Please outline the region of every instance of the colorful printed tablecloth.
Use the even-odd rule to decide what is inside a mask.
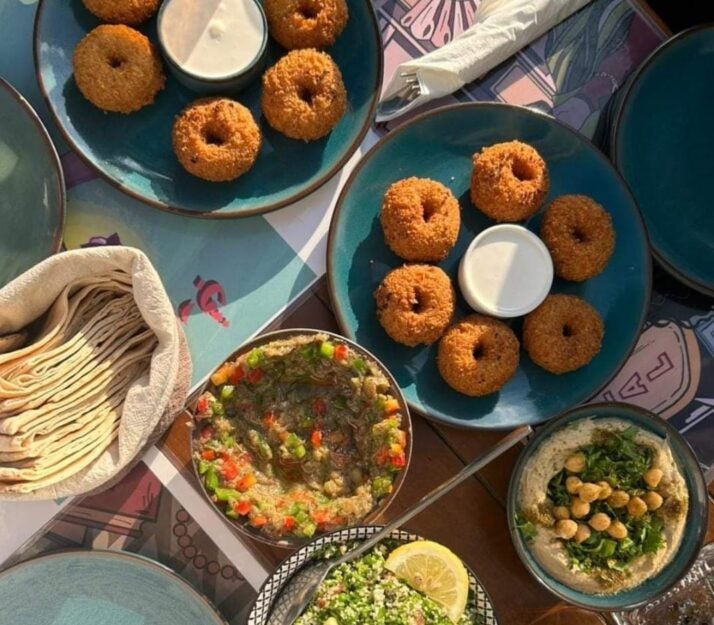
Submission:
[[[62,157],[68,188],[68,217],[64,243],[69,248],[123,243],[144,249],[156,265],[189,338],[194,364],[194,384],[198,384],[219,361],[293,302],[325,273],[325,239],[333,206],[341,186],[352,166],[389,126],[375,128],[343,171],[312,195],[294,205],[268,215],[232,221],[199,220],[163,213],[126,197],[102,181],[66,148],[52,123],[38,89],[33,68],[32,29],[37,0],[0,0],[0,73],[28,98],[44,119]],[[0,567],[48,549],[70,546],[123,548],[149,554],[180,572],[213,599],[233,623],[267,572],[158,450],[152,450],[126,480],[103,495],[79,500],[0,506]],[[597,0],[486,76],[443,101],[494,100],[537,107],[592,137],[607,101],[637,65],[667,36],[636,0]],[[658,272],[648,323],[633,356],[602,396],[648,407],[670,419],[689,437],[705,467],[714,465],[714,364],[714,308],[711,301],[695,294]],[[388,79],[398,64],[448,42],[472,23],[478,0],[375,0],[385,48],[385,74]]]

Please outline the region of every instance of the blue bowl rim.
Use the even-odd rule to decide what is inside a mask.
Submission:
[[[692,27],[676,34],[663,42],[653,50],[623,85],[624,90],[619,104],[615,112],[616,116],[612,122],[609,151],[612,162],[620,173],[621,163],[620,155],[622,118],[625,110],[633,96],[635,86],[661,54],[665,54],[670,47],[679,45],[682,41],[703,31],[714,31],[714,21]],[[659,264],[673,277],[688,286],[710,297],[714,297],[714,282],[704,283],[685,273],[681,270],[661,252],[657,246],[650,242],[651,252]]]
[[[57,194],[54,203],[56,207],[58,220],[54,235],[50,254],[55,254],[62,249],[63,234],[66,216],[66,190],[64,174],[58,153],[45,126],[36,111],[25,97],[7,81],[0,76],[0,88],[13,98],[24,111],[35,126],[50,158],[57,181]]]
[[[216,616],[216,623],[230,625],[222,614],[208,597],[169,566],[140,553],[111,549],[96,549],[64,548],[38,554],[29,558],[13,564],[0,572],[0,579],[13,574],[20,569],[33,564],[35,561],[55,559],[61,559],[68,556],[81,555],[82,558],[100,556],[108,557],[112,559],[121,560],[137,561],[164,574],[173,579],[191,595],[196,599],[201,601]]]
[[[33,27],[33,49],[34,65],[37,83],[55,124],[65,141],[86,165],[103,180],[122,193],[142,203],[166,212],[198,219],[233,219],[265,214],[292,204],[304,198],[320,188],[341,170],[352,157],[361,144],[373,123],[382,87],[384,68],[383,44],[375,10],[371,2],[365,0],[370,21],[378,50],[377,58],[376,79],[365,121],[354,140],[346,149],[343,154],[332,167],[310,185],[286,198],[260,207],[243,210],[236,210],[223,212],[191,210],[149,198],[144,196],[108,174],[86,154],[80,148],[64,127],[55,111],[44,82],[40,66],[41,44],[39,35],[40,23],[46,0],[38,0]]]
[[[256,597],[246,620],[249,621],[252,614],[259,599],[277,572],[302,550],[308,547],[314,542],[320,539],[328,539],[335,535],[352,530],[357,530],[365,528],[375,529],[375,532],[384,528],[384,524],[368,525],[364,523],[343,528],[326,533],[316,537],[308,541],[282,559],[274,568],[257,591]],[[483,591],[487,598],[494,615],[497,624],[503,623],[498,616],[494,602],[487,588],[467,563],[465,563],[459,554],[455,554],[463,564],[467,570]],[[400,527],[394,529],[387,538],[388,540],[395,532],[402,532],[416,536],[420,539],[438,541],[425,536],[420,532],[410,530],[408,527]],[[278,594],[283,590],[285,586],[289,581],[300,569],[304,567],[304,562],[303,565],[287,578],[282,584]],[[269,605],[269,609],[272,610],[273,602]],[[333,542],[338,543],[343,542],[343,539]]]
[[[163,38],[160,23],[162,19],[169,2],[163,1],[157,13],[157,38],[159,42],[159,48],[162,54],[162,58],[177,72],[184,75],[193,80],[214,87],[220,87],[224,86],[230,88],[231,83],[237,79],[248,74],[264,60],[267,50],[268,41],[270,37],[267,20],[262,3],[258,0],[251,0],[257,7],[261,17],[261,21],[263,25],[263,36],[261,46],[253,60],[243,68],[227,76],[219,78],[209,78],[192,73],[179,65],[169,54]]]
[[[622,190],[631,202],[639,229],[644,240],[645,282],[645,304],[641,311],[636,334],[618,365],[599,387],[579,401],[584,402],[600,393],[614,378],[633,352],[639,339],[646,319],[652,292],[652,262],[648,232],[640,209],[626,182],[608,159],[587,137],[568,125],[543,112],[529,107],[497,102],[469,102],[451,104],[426,111],[400,125],[377,141],[362,157],[350,173],[343,186],[335,205],[329,228],[327,246],[327,283],[332,309],[342,334],[352,340],[356,339],[348,329],[348,325],[335,290],[333,271],[336,241],[337,222],[347,197],[356,178],[375,153],[405,130],[431,117],[454,110],[486,108],[501,108],[514,109],[524,114],[544,119],[557,125],[591,148],[594,154],[622,185]],[[463,430],[485,430],[496,431],[511,430],[511,426],[496,426],[492,427],[466,422],[450,417],[435,416],[413,403],[407,399],[410,411],[430,420]],[[545,417],[530,425],[536,425],[557,417],[575,406],[553,415]]]
[[[552,587],[547,580],[547,575],[535,570],[530,564],[525,554],[527,548],[515,524],[516,506],[516,497],[519,479],[525,464],[533,451],[537,449],[543,442],[567,422],[579,420],[595,415],[602,408],[622,410],[622,415],[612,417],[628,421],[627,413],[635,413],[646,420],[650,420],[657,426],[665,430],[667,436],[677,440],[683,451],[683,464],[690,464],[698,469],[691,473],[697,489],[706,502],[708,498],[707,486],[697,457],[689,444],[679,431],[666,420],[655,414],[638,406],[621,402],[600,402],[580,405],[566,412],[538,431],[521,452],[514,466],[509,481],[507,499],[507,522],[513,545],[522,563],[536,581],[550,592],[569,603],[588,609],[595,609],[601,612],[614,612],[633,609],[646,604],[656,595],[664,594],[679,582],[687,573],[697,558],[706,538],[709,514],[708,506],[704,506],[699,512],[696,543],[697,547],[678,575],[666,586],[635,602],[607,607],[576,600]],[[572,590],[583,597],[588,595]],[[690,496],[690,502],[694,501],[694,497]],[[617,593],[609,596],[617,597]]]

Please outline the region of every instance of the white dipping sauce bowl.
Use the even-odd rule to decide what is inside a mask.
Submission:
[[[475,237],[463,255],[459,268],[458,280],[464,300],[477,312],[501,318],[511,318],[525,315],[540,305],[549,293],[553,279],[553,264],[548,250],[540,238],[522,226],[510,224],[502,224],[488,228]]]

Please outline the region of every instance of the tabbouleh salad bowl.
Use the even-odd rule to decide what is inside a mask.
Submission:
[[[240,533],[270,545],[287,548],[302,546],[313,537],[360,523],[371,523],[383,513],[397,494],[408,471],[412,448],[412,428],[408,407],[394,378],[379,360],[361,346],[337,334],[313,329],[293,329],[270,332],[246,342],[212,373],[192,411],[195,422],[190,439],[194,470],[204,495],[219,514]],[[319,471],[322,479],[327,471],[331,480],[340,460],[343,464],[342,489],[331,494],[327,482],[320,479],[320,493],[305,484]],[[297,370],[293,381],[285,369],[312,357],[318,375],[307,379],[303,370]],[[343,511],[355,500],[372,507],[364,514]],[[244,420],[225,420],[224,399],[229,411],[245,415]],[[355,435],[366,418],[375,420],[364,426],[361,451]],[[348,437],[340,436],[349,418],[356,416]],[[342,395],[346,378],[357,389],[351,394]],[[318,385],[325,389],[326,402],[313,391]],[[269,384],[274,379],[290,381],[283,387]],[[366,388],[373,379],[373,394]],[[347,484],[352,487],[342,499]],[[276,529],[276,519],[285,526]],[[308,467],[316,467],[312,476]],[[362,465],[354,465],[355,457]],[[231,427],[237,422],[241,429]]]
[[[276,625],[284,622],[281,617],[289,602],[290,598],[300,587],[302,573],[328,548],[335,546],[350,546],[355,543],[366,539],[382,529],[380,526],[357,526],[321,536],[304,546],[284,560],[262,586],[248,617],[247,625]],[[464,564],[468,574],[470,588],[468,608],[474,612],[474,625],[497,625],[498,623],[490,597],[468,566]],[[423,538],[404,530],[394,530],[388,539],[403,545]]]
[[[708,523],[708,502],[706,484],[698,461],[693,451],[681,434],[665,420],[639,407],[617,402],[604,402],[580,406],[569,411],[540,430],[521,453],[511,475],[507,500],[507,511],[510,534],[517,553],[525,566],[538,582],[565,601],[582,607],[599,611],[616,611],[632,609],[644,605],[676,584],[689,570],[695,560],[705,540]],[[590,594],[575,589],[554,578],[535,558],[518,526],[517,516],[519,509],[519,486],[523,477],[526,464],[533,454],[556,433],[569,426],[587,418],[600,419],[615,419],[626,422],[639,429],[665,440],[671,450],[677,468],[683,477],[688,491],[689,503],[681,543],[673,557],[663,569],[637,586],[611,594]]]

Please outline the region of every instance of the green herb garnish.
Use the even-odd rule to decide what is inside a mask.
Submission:
[[[567,474],[565,470],[560,470],[550,481],[548,485],[548,497],[551,499],[555,506],[569,506],[571,502],[571,497],[566,488],[566,482]]]
[[[599,432],[599,440],[580,449],[586,458],[586,466],[579,476],[583,482],[590,482],[607,481],[612,487],[628,491],[647,487],[642,478],[644,474],[650,467],[652,456],[651,448],[638,444],[633,441],[638,430],[634,427],[630,427],[621,432]]]
[[[526,542],[530,542],[536,537],[537,533],[537,529],[534,523],[527,520],[522,514],[517,514],[515,518],[516,524],[516,528],[520,531],[521,535]]]

